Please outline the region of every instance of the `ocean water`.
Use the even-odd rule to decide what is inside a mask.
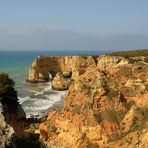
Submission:
[[[0,72],[4,72],[9,74],[9,75],[15,82],[15,89],[16,89],[18,93],[18,97],[19,101],[23,108],[26,113],[27,117],[34,116],[39,117],[44,115],[47,114],[50,108],[55,105],[62,105],[62,99],[66,93],[66,91],[55,91],[51,89],[51,82],[34,84],[30,84],[25,81],[27,77],[28,71],[28,69],[34,59],[39,55],[57,56],[87,54],[101,54],[105,52],[95,51],[0,51]]]

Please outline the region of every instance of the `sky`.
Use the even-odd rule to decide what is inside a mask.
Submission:
[[[148,48],[148,0],[0,0],[0,50],[68,50],[122,50],[139,49]]]

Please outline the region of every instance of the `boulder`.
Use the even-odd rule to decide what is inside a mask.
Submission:
[[[63,90],[67,90],[69,86],[69,84],[68,80],[64,79],[64,78],[61,73],[57,73],[53,80],[52,81],[52,89],[60,91]]]

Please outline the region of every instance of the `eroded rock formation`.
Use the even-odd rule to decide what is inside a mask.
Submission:
[[[97,65],[100,70],[107,70],[113,67],[114,66],[123,66],[128,64],[128,60],[120,56],[114,56],[106,55],[102,55],[97,58],[98,64]]]
[[[8,124],[5,122],[4,116],[0,113],[0,147],[4,148],[6,144],[9,144],[11,137],[14,133],[14,129]]]
[[[90,56],[53,56],[39,56],[38,58],[34,60],[29,70],[27,81],[33,83],[45,81],[48,81],[49,79],[49,74],[51,74],[53,78],[59,71],[64,77],[72,77],[72,79],[76,79],[79,75],[83,74],[88,66],[92,65],[96,64],[95,63],[94,59]]]
[[[148,108],[148,65],[142,62],[138,62],[130,63],[127,59],[120,57],[110,57],[108,61],[108,56],[104,57],[104,56],[99,58],[99,59],[96,65],[95,62],[90,62],[91,64],[86,64],[88,62],[83,62],[87,65],[81,73],[79,70],[83,64],[78,63],[77,71],[78,69],[79,74],[75,74],[74,82],[70,86],[67,94],[64,99],[64,106],[63,110],[59,111],[54,111],[50,113],[46,121],[40,125],[40,137],[48,146],[71,147],[117,147],[121,146],[126,147],[133,147],[137,146],[142,148],[147,146],[148,144],[147,136],[148,132],[148,118],[147,114]],[[93,58],[85,58],[88,60],[93,61]],[[72,75],[74,74],[73,68]],[[130,138],[129,140],[128,135]]]
[[[61,73],[57,73],[52,82],[52,89],[57,90],[67,90],[70,84],[70,82],[68,80],[64,79],[63,75]]]
[[[33,133],[29,133],[25,132],[25,127],[28,123],[26,120],[26,115],[22,107],[18,102],[17,93],[15,90],[14,85],[15,84],[13,80],[10,78],[9,78],[8,74],[2,73],[0,73],[0,117],[0,147],[3,148],[19,148],[34,147],[38,148],[45,147],[39,140],[39,136],[36,135],[38,134]]]

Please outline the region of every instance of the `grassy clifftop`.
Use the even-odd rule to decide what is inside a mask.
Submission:
[[[119,51],[111,53],[111,55],[119,56],[130,57],[143,56],[147,56],[148,58],[148,49],[140,49],[142,50],[137,50],[123,51]]]

